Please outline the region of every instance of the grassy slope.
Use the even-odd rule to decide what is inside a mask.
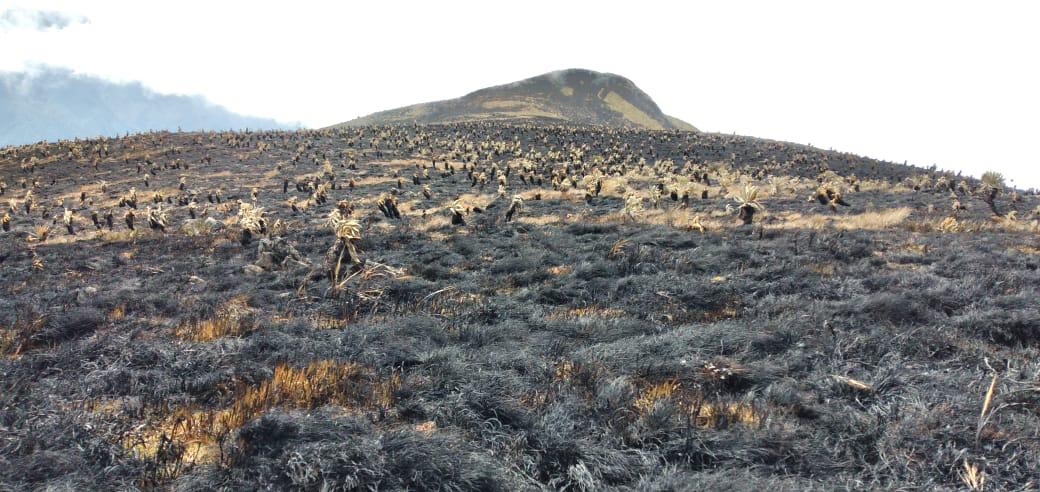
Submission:
[[[691,131],[699,131],[697,128],[683,120],[676,117],[671,116],[667,116],[673,127],[680,130]]]

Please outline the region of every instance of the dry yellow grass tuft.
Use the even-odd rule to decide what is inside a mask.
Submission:
[[[555,309],[545,316],[550,319],[596,318],[607,319],[613,319],[624,316],[625,312],[619,309],[600,306],[592,305],[576,308],[567,308],[563,307]]]
[[[276,407],[310,409],[325,405],[336,405],[351,410],[370,408],[389,408],[392,404],[393,394],[401,385],[400,373],[395,373],[381,382],[373,372],[355,363],[345,363],[329,360],[318,360],[300,369],[282,364],[275,367],[271,378],[242,391],[228,407],[214,411],[189,408],[178,408],[156,424],[128,436],[122,445],[144,458],[153,458],[175,446],[185,450],[179,457],[166,463],[169,472],[182,469],[185,465],[212,462],[219,456],[219,444],[222,438],[255,418]]]
[[[873,212],[867,212],[860,214],[846,216],[843,220],[839,221],[837,227],[840,229],[880,230],[890,228],[900,224],[909,217],[911,213],[911,209],[903,207]]]
[[[719,403],[702,402],[694,407],[692,414],[697,424],[704,427],[715,428],[724,427],[735,424],[739,424],[749,427],[757,427],[761,424],[763,417],[760,411],[750,404],[741,402]]]
[[[13,324],[5,328],[0,327],[0,356],[8,356],[12,358],[18,358],[27,351],[38,347],[41,344],[33,342],[31,335],[40,331],[44,326],[46,322],[46,317],[36,317],[25,319],[16,319]]]
[[[944,233],[952,233],[961,232],[963,229],[961,225],[956,218],[952,217],[947,217],[938,223],[937,230],[938,230]]]
[[[717,229],[722,228],[725,224],[715,220],[705,220],[702,214],[693,211],[688,209],[669,209],[665,210],[646,210],[642,222],[657,224],[661,224],[678,229],[689,231],[697,230],[702,233],[707,229]]]
[[[236,296],[219,306],[213,318],[189,321],[176,328],[175,335],[179,338],[199,342],[208,341],[224,337],[245,335],[254,329],[254,324],[250,318],[255,309],[249,307],[248,303],[249,299],[245,296]]]
[[[100,234],[100,239],[104,242],[126,242],[134,240],[138,235],[138,231],[130,230],[121,230],[117,231],[105,231]]]
[[[12,354],[16,348],[17,338],[17,333],[14,329],[0,328],[0,355],[5,355]]]
[[[428,214],[426,217],[422,218],[416,226],[417,230],[428,233],[450,226],[450,218],[442,214]]]
[[[367,176],[355,180],[355,184],[357,187],[361,187],[377,185],[392,182],[396,182],[396,178],[389,176]]]
[[[965,461],[963,465],[963,471],[958,472],[958,475],[970,491],[981,491],[985,490],[986,475],[984,471],[976,465],[972,464],[967,461]]]
[[[430,420],[414,425],[413,428],[418,432],[428,436],[436,432],[438,428],[435,421]]]
[[[904,222],[911,215],[911,208],[901,207],[876,211],[840,216],[830,215],[791,213],[777,215],[781,222],[764,226],[768,229],[814,229],[831,228],[845,230],[881,230],[894,227]]]
[[[731,300],[715,310],[709,311],[705,311],[701,314],[700,319],[706,322],[712,322],[729,319],[734,319],[739,315],[739,311],[741,307],[738,301],[734,300]]]
[[[567,223],[569,217],[563,216],[556,214],[547,214],[545,215],[532,216],[528,215],[522,216],[518,219],[516,221],[523,224],[532,225],[543,225]]]
[[[566,275],[573,271],[572,267],[564,265],[560,265],[547,268],[547,272],[555,276],[559,276]]]
[[[566,381],[572,378],[576,371],[576,365],[571,361],[563,361],[555,365],[554,374],[554,381]]]
[[[637,409],[643,414],[648,413],[657,401],[671,398],[679,387],[679,382],[672,380],[668,380],[659,383],[653,384],[646,388],[636,400],[634,404]]]
[[[706,428],[716,428],[734,425],[741,425],[749,427],[759,427],[764,419],[764,412],[750,403],[740,402],[714,402],[706,401],[705,396],[699,392],[693,391],[683,387],[681,383],[672,379],[660,382],[647,384],[633,403],[634,407],[642,414],[647,414],[654,406],[659,401],[670,399],[678,405],[693,421],[696,425]]]
[[[874,390],[873,386],[865,382],[855,379],[838,375],[832,377],[838,382],[858,391],[871,392]]]
[[[834,275],[835,271],[835,265],[832,263],[812,263],[809,268],[814,272],[822,276],[826,277],[830,277]]]
[[[465,209],[471,209],[475,207],[485,208],[490,203],[494,200],[495,196],[491,194],[481,194],[465,193],[460,195],[459,195],[457,199],[448,200],[443,202],[435,208],[442,210],[447,209],[455,205],[460,206]]]
[[[119,320],[125,317],[126,308],[124,304],[121,304],[114,307],[108,314],[108,319],[111,321]]]
[[[1013,247],[1012,249],[1019,252],[1026,254],[1036,255],[1040,255],[1040,247],[1031,245],[1021,244]]]

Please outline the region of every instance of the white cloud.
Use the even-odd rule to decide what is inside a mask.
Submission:
[[[18,29],[47,30],[53,29],[57,30],[65,28],[73,24],[87,23],[88,19],[82,16],[70,15],[61,12],[36,10],[25,8],[11,8],[0,12],[0,31]]]
[[[1028,2],[904,2],[748,1],[703,3],[652,1],[632,3],[538,1],[492,5],[485,2],[292,2],[148,2],[39,0],[19,6],[90,18],[90,24],[74,24],[60,30],[0,30],[0,70],[18,70],[31,63],[48,63],[120,81],[140,80],[160,92],[200,94],[235,111],[320,126],[411,103],[459,96],[470,91],[559,69],[577,67],[616,73],[630,78],[666,111],[703,129],[805,143],[901,162],[979,173],[987,169],[999,170],[1022,186],[1040,186],[1040,160],[1032,150],[1032,141],[1040,132],[1040,69],[1033,61],[1040,34],[1033,26],[1040,4]]]

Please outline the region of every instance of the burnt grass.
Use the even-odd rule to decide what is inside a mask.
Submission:
[[[82,156],[68,154],[70,142],[2,149],[3,200],[25,196],[19,179],[38,180],[34,211],[11,213],[12,231],[0,234],[0,335],[0,489],[181,489],[724,490],[963,489],[966,463],[983,472],[990,489],[1035,490],[1040,452],[1040,253],[1036,232],[988,225],[969,232],[943,233],[933,227],[949,210],[950,190],[903,190],[896,185],[910,176],[939,173],[788,144],[709,134],[498,124],[255,133],[156,133],[80,142]],[[463,167],[472,143],[478,168],[510,163],[514,153],[480,148],[493,140],[544,152],[569,143],[588,146],[586,153],[665,159],[702,165],[721,161],[763,180],[767,174],[815,178],[822,164],[838,174],[888,182],[893,187],[848,194],[849,207],[835,213],[803,196],[765,198],[766,211],[752,226],[737,226],[736,211],[703,233],[661,223],[612,219],[625,204],[619,196],[562,199],[549,194],[550,156],[534,157],[547,198],[529,198],[538,188],[509,177],[510,193],[526,193],[521,218],[554,217],[504,222],[508,197],[467,215],[467,226],[452,226],[442,205],[461,193],[477,193]],[[207,203],[206,194],[221,189],[223,203],[247,200],[254,185],[271,224],[269,234],[291,243],[312,265],[257,268],[259,238],[244,246],[233,223],[193,236],[179,230],[189,213],[174,200],[166,233],[149,230],[143,209],[156,189],[175,190],[182,174],[193,192],[220,222],[238,211]],[[168,422],[180,410],[217,413],[272,378],[277,366],[303,368],[318,360],[362,368],[366,384],[386,391],[354,391],[357,381],[332,381],[327,392],[272,402],[235,427],[204,438],[214,452],[202,456]],[[342,199],[353,201],[364,231],[358,246],[369,264],[390,266],[394,273],[361,272],[336,291],[320,265],[335,236],[321,221]],[[782,212],[843,216],[892,207],[909,207],[912,214],[900,224],[880,228],[772,227]],[[117,206],[115,233],[95,234],[88,215],[133,187],[141,195],[135,235],[128,234]],[[331,161],[337,182],[326,203],[292,213],[285,199],[309,197],[294,186],[301,175],[321,175],[323,159]],[[184,337],[184,327],[219,318],[238,299],[237,332],[211,337]],[[392,169],[401,169],[403,218],[387,219],[370,200],[397,187]],[[445,156],[457,170],[447,175],[442,158],[430,172],[431,200],[410,180],[417,161],[428,168],[432,157]],[[986,204],[964,193],[963,223],[992,224]],[[1031,194],[1014,204],[1003,194],[998,204],[1025,219],[1040,202]],[[707,214],[734,202],[715,195],[691,200],[689,209]],[[76,236],[66,234],[55,199],[78,211]],[[49,239],[29,243],[27,234],[58,217]],[[90,187],[86,203],[78,191],[106,179],[108,193]],[[131,445],[148,434],[161,442],[152,448]],[[997,379],[985,418],[980,418],[993,377]],[[36,155],[35,170],[18,166]],[[493,178],[482,193],[495,196]]]

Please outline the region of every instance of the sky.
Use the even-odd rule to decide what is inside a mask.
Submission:
[[[152,1],[0,0],[0,71],[31,71],[47,64],[118,82],[138,81],[160,93],[200,95],[235,112],[319,127],[407,104],[452,98],[479,89],[565,68],[584,68],[626,76],[651,96],[666,113],[688,121],[704,131],[739,134],[801,143],[893,161],[977,174],[996,169],[1018,188],[1040,187],[1040,155],[1034,150],[1040,127],[1040,1],[898,1],[846,2],[824,1],[644,1],[623,3],[570,1],[472,2]]]

